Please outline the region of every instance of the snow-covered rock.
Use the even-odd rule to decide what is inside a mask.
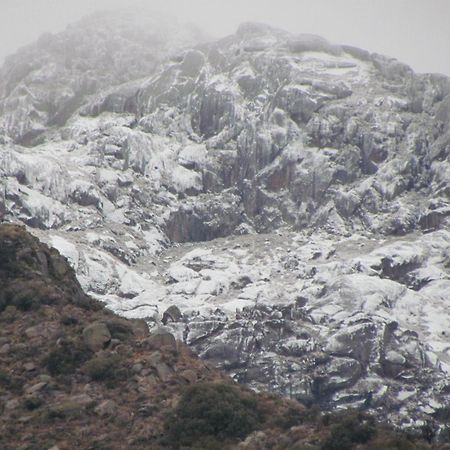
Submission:
[[[243,24],[233,36],[203,44],[200,32],[143,14],[136,20],[111,14],[91,16],[57,35],[47,35],[9,58],[0,72],[0,218],[24,223],[68,258],[85,290],[124,316],[145,318],[151,327],[164,325],[204,357],[254,388],[270,389],[306,401],[336,407],[363,405],[401,425],[430,419],[439,404],[447,404],[450,363],[448,293],[450,289],[450,80],[439,75],[418,75],[399,61],[346,46],[334,45],[317,36],[294,35],[259,24]],[[167,311],[176,311],[175,318],[168,319]]]

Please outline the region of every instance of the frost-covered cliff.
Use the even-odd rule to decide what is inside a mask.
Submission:
[[[448,400],[450,253],[450,79],[440,75],[419,75],[396,60],[347,46],[332,45],[318,36],[292,35],[261,24],[242,24],[234,35],[206,44],[199,32],[142,15],[140,27],[131,26],[128,17],[92,16],[57,36],[46,36],[8,59],[0,74],[0,169],[5,219],[24,222],[68,256],[86,290],[126,316],[145,317],[151,326],[167,326],[201,354],[248,384],[331,406],[358,404],[390,415],[391,420],[412,425],[437,416]]]

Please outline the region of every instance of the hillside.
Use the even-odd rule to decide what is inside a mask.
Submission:
[[[231,380],[193,356],[189,349],[164,330],[150,334],[145,322],[120,318],[83,293],[73,271],[56,250],[47,247],[20,227],[12,225],[0,225],[0,323],[0,444],[2,449],[70,449],[181,448],[238,448],[242,449],[275,448],[327,448],[327,439],[339,420],[331,416],[322,421],[318,411],[307,410],[298,403],[263,394],[257,394],[233,384]],[[348,430],[343,438],[380,446],[382,442],[404,441],[405,448],[433,448],[423,443],[391,432],[379,438],[376,424],[366,416],[356,414],[341,417],[341,430],[353,423],[363,435],[362,439]],[[242,444],[237,443],[254,430],[259,430]],[[207,414],[216,415],[216,419],[209,419]]]

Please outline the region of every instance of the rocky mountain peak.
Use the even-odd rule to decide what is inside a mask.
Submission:
[[[7,59],[0,73],[0,111],[4,118],[2,127],[6,136],[21,144],[29,146],[39,142],[46,127],[61,126],[92,95],[104,89],[150,75],[164,59],[181,47],[193,45],[205,38],[200,31],[191,26],[178,25],[174,20],[148,11],[128,11],[97,13],[87,17],[58,34],[45,33],[35,43],[23,48]]]
[[[395,59],[348,46],[331,44],[319,37],[291,34],[259,24],[243,24],[234,35],[212,42],[176,46],[169,33],[149,46],[144,37],[91,29],[99,35],[98,46],[82,45],[86,52],[66,66],[61,52],[30,47],[30,59],[20,53],[6,64],[2,77],[0,170],[5,220],[22,222],[68,257],[86,291],[127,317],[144,319],[154,329],[163,322],[179,339],[237,379],[259,389],[269,386],[276,392],[331,409],[368,403],[373,411],[404,427],[420,428],[427,420],[438,422],[448,398],[449,357],[447,295],[449,285],[450,149],[450,82],[446,76],[415,74],[409,67]],[[21,69],[20,59],[43,61],[38,68]],[[58,47],[74,30],[48,39]],[[79,79],[88,79],[91,88],[79,91]]]

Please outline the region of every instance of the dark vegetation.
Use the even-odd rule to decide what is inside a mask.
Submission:
[[[81,341],[75,342],[71,341],[69,342],[64,342],[59,346],[53,349],[44,360],[44,362],[51,376],[59,375],[66,375],[74,373],[79,367],[89,359],[92,353]]]
[[[222,443],[244,437],[257,428],[262,419],[258,411],[258,403],[256,395],[237,386],[221,384],[204,383],[189,387],[183,395],[174,412],[166,422],[169,442],[177,448],[196,445],[206,442],[211,446],[219,448]]]
[[[122,359],[119,355],[112,355],[110,356],[101,356],[92,358],[83,365],[82,370],[94,381],[104,381],[107,387],[114,387],[119,381],[125,381],[129,375],[129,372]]]

